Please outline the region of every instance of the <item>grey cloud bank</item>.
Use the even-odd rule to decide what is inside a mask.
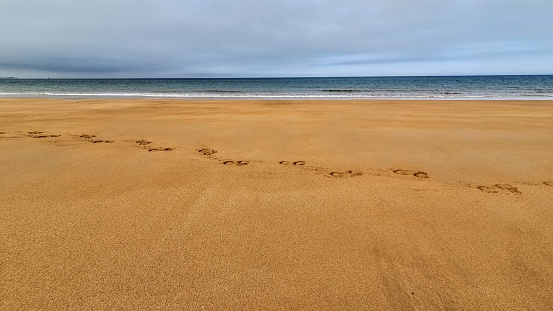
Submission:
[[[443,1],[430,0],[416,1],[390,0],[361,1],[315,0],[283,1],[222,0],[184,1],[169,0],[147,1],[70,1],[0,0],[0,76],[36,77],[200,77],[331,76],[426,75],[501,74],[553,74],[553,2],[540,0],[520,1]]]

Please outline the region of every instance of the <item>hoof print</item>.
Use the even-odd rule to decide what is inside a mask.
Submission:
[[[217,151],[212,149],[206,148],[202,148],[197,150],[200,154],[208,156],[217,153]]]
[[[418,178],[422,178],[424,179],[429,178],[428,174],[426,172],[420,171],[416,171],[418,172],[408,170],[400,169],[393,169],[392,172],[399,175],[412,176],[414,176]]]
[[[93,139],[97,136],[96,135],[82,134],[84,135],[80,135],[79,137],[84,139],[89,142],[94,143],[112,143],[115,141],[111,140]]]
[[[299,161],[293,161],[295,162],[287,161],[280,161],[279,164],[284,165],[292,165],[299,166],[303,166],[307,163],[305,161],[301,161],[301,160]]]
[[[487,193],[499,193],[499,189],[496,189],[498,188],[491,186],[493,187],[487,186],[477,186],[476,188]]]
[[[425,172],[420,171],[416,172],[413,174],[415,177],[422,178],[429,178],[428,174]]]
[[[156,148],[148,148],[148,151],[172,151],[173,149],[174,148],[164,147],[158,147]]]
[[[400,169],[395,169],[392,171],[396,174],[403,175],[412,175],[414,172],[406,170]]]
[[[59,137],[62,135],[54,135],[44,134],[44,132],[42,131],[31,131],[27,132],[29,135],[29,137],[36,138],[48,138]]]
[[[354,177],[363,175],[363,172],[359,171],[350,170],[348,171],[341,172],[335,171],[331,172],[328,174],[332,177],[337,178]]]
[[[521,194],[521,192],[515,187],[511,185],[507,184],[496,184],[495,186],[499,188],[500,189],[506,190],[512,193],[517,194]]]
[[[33,138],[52,138],[59,137],[62,135],[53,135],[41,134],[44,132],[29,132],[30,135],[29,136]]]
[[[515,194],[522,194],[517,188],[509,184],[497,184],[490,186],[480,185],[482,186],[477,186],[476,188],[487,193],[499,193],[502,191],[506,191]]]
[[[226,160],[227,161],[222,161],[222,164],[232,166],[243,166],[249,164],[249,161],[242,161]]]
[[[143,140],[138,140],[134,142],[137,144],[143,146],[148,145],[152,143],[151,141]]]
[[[109,140],[91,140],[92,143],[112,143],[115,141]]]

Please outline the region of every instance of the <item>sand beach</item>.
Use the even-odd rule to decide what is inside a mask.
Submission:
[[[553,307],[553,101],[305,100],[266,100],[30,99],[0,98],[0,310],[124,309],[229,310],[545,310]]]

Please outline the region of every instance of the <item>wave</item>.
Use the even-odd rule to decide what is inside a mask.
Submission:
[[[281,92],[251,92],[216,90],[210,90],[193,92],[165,91],[131,92],[64,92],[60,91],[32,92],[5,92],[0,91],[0,97],[29,97],[80,98],[199,98],[226,98],[230,99],[237,98],[273,98],[292,99],[296,98],[331,99],[433,99],[522,99],[526,98],[539,99],[553,99],[553,92],[537,91],[539,92],[528,92],[506,93],[502,92],[492,93],[484,93],[440,92],[373,92],[371,93],[358,90],[346,90],[331,89],[315,92],[289,92],[285,93]]]
[[[242,93],[241,91],[231,90],[207,90],[203,92],[212,93]]]
[[[350,93],[365,92],[362,90],[344,89],[329,89],[325,90],[321,90],[322,92],[337,93]]]

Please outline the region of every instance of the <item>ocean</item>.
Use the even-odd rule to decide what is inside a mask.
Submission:
[[[498,75],[494,76],[443,76],[421,77],[346,77],[296,78],[214,78],[174,79],[24,79],[4,78],[0,79],[0,97],[109,98],[211,98],[228,99],[245,98],[289,99],[300,98],[335,99],[353,99],[357,98],[374,99],[541,99],[553,99],[553,75]]]

